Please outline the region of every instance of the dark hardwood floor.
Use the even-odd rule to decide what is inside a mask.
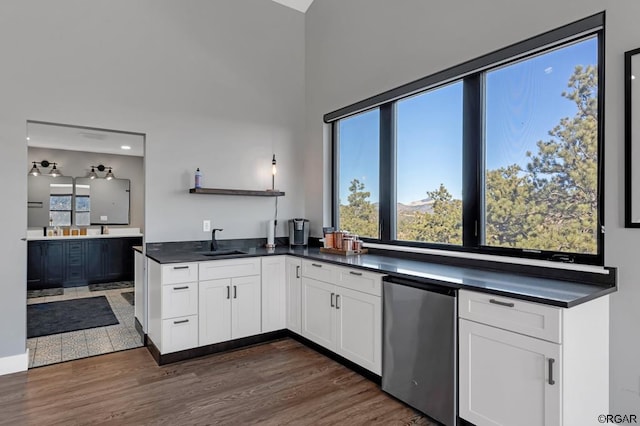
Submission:
[[[245,424],[344,425],[374,424],[395,425],[419,424],[432,425],[429,420],[382,392],[377,385],[328,358],[291,339],[282,340],[239,350],[157,367],[146,347],[63,363],[0,377],[0,425],[104,424],[135,425]]]

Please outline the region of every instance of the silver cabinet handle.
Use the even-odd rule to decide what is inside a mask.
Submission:
[[[353,275],[358,276],[362,276],[363,274],[364,273],[358,272],[350,271],[350,274]]]
[[[227,299],[230,299],[230,286],[226,286],[227,292]]]
[[[340,303],[339,305],[340,295],[336,295],[336,309],[340,309]]]
[[[234,289],[234,299],[237,299],[237,286],[234,285],[233,287]]]
[[[553,366],[555,361],[553,358],[549,358],[548,361],[548,367],[549,371],[548,382],[549,385],[554,385],[555,383],[554,379],[553,378]]]
[[[320,264],[312,263],[312,266],[320,268],[323,266]]]
[[[186,266],[174,266],[173,269],[176,270],[187,269],[190,267],[185,265]]]
[[[300,266],[296,266],[296,278],[300,278]]]
[[[504,302],[494,299],[490,299],[489,301],[490,303],[498,305],[507,307],[511,307],[511,308],[515,306],[515,304],[511,302]]]
[[[173,287],[174,290],[184,290],[189,288],[189,286],[183,286],[179,287]]]
[[[189,321],[189,319],[186,319],[184,320],[175,321],[172,323],[177,324],[188,323]]]
[[[334,299],[335,293],[331,293],[331,301],[330,303],[332,308],[335,307]]]

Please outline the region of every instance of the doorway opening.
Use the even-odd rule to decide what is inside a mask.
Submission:
[[[142,251],[144,230],[144,151],[145,135],[141,133],[38,121],[27,121],[28,182],[27,277],[27,345],[29,352],[29,368],[41,366],[143,346],[143,340],[136,328],[136,311],[142,311],[144,300],[136,300],[134,278],[134,248]]]

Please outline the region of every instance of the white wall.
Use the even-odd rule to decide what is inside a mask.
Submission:
[[[606,222],[605,255],[606,265],[619,268],[619,291],[611,297],[611,413],[640,413],[640,341],[638,329],[640,322],[640,263],[638,259],[640,230],[623,229],[624,181],[623,78],[623,52],[640,46],[640,27],[637,23],[640,12],[640,3],[636,0],[540,0],[536,1],[488,0],[477,2],[462,0],[403,0],[399,1],[375,0],[315,0],[307,13],[306,28],[306,63],[307,131],[305,161],[305,174],[306,211],[317,235],[323,219],[323,199],[328,200],[327,180],[321,164],[317,159],[327,155],[326,130],[322,125],[323,114],[427,75],[604,10],[607,14],[606,47],[605,143],[606,147],[605,208]]]
[[[273,214],[275,199],[188,195],[196,166],[204,172],[204,185],[223,188],[264,189],[270,187],[271,155],[276,152],[279,168],[276,186],[287,193],[279,202],[279,235],[285,235],[285,218],[304,216],[301,151],[298,147],[304,135],[304,15],[268,0],[112,0],[106,1],[62,0],[5,0],[0,5],[0,94],[0,144],[3,156],[0,179],[11,184],[0,186],[0,198],[5,202],[1,218],[6,225],[0,244],[0,268],[3,288],[0,309],[0,358],[25,352],[26,320],[26,244],[20,241],[26,230],[27,159],[26,120],[37,120],[144,133],[146,137],[145,168],[145,229],[147,242],[211,238],[202,231],[202,219],[212,219],[212,225],[226,229],[219,238],[266,237],[265,223]]]
[[[144,233],[144,180],[143,157],[76,151],[32,147],[28,147],[28,163],[45,160],[57,163],[57,167],[65,177],[86,177],[91,169],[91,164],[96,166],[101,164],[112,167],[116,178],[130,180],[130,225],[112,227],[133,227],[140,228]],[[100,172],[96,169],[98,176],[103,178],[106,172]],[[46,170],[41,168],[42,172],[46,174]]]

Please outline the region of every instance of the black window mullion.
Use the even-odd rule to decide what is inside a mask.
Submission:
[[[380,164],[379,205],[379,236],[381,241],[390,241],[395,235],[395,157],[395,123],[394,104],[390,103],[380,106]]]
[[[337,121],[331,123],[332,141],[331,147],[332,167],[331,175],[332,179],[331,185],[332,191],[332,209],[331,213],[332,215],[331,226],[335,227],[336,230],[339,229],[339,199],[338,201],[339,192],[339,125]]]
[[[476,247],[480,245],[482,228],[481,211],[481,194],[482,158],[483,130],[482,93],[481,74],[475,74],[464,79],[463,94],[463,162],[462,193],[463,211],[462,215],[463,231],[463,247]]]

